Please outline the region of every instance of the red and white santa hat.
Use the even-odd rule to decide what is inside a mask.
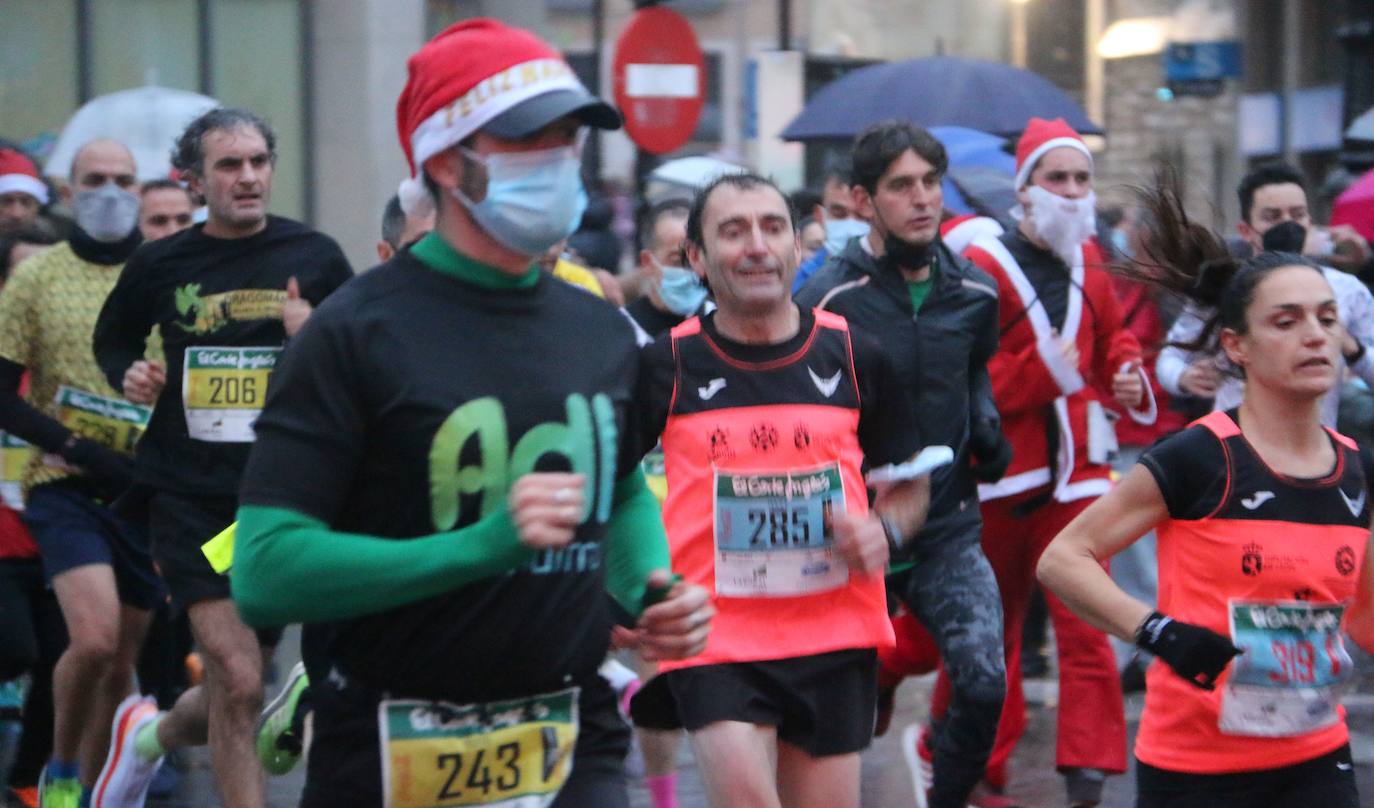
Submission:
[[[49,199],[47,185],[41,180],[33,161],[15,149],[0,148],[0,194],[20,192],[25,193],[37,199],[40,205],[48,204]]]
[[[605,129],[619,128],[622,119],[611,105],[587,92],[559,52],[532,33],[492,19],[479,18],[458,22],[435,37],[408,59],[408,81],[397,103],[397,131],[410,168],[410,177],[401,183],[399,197],[406,214],[421,214],[432,203],[421,179],[423,162],[480,130],[504,139],[522,138],[563,117],[572,115],[587,124]]]
[[[1014,188],[1019,191],[1028,184],[1032,171],[1040,158],[1053,149],[1061,147],[1075,148],[1084,154],[1092,165],[1093,157],[1082,137],[1062,118],[1048,120],[1033,116],[1028,123],[1017,145],[1016,152],[1016,171]]]

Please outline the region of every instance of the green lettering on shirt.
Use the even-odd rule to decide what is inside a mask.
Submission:
[[[432,521],[437,531],[456,528],[463,496],[479,496],[479,514],[484,517],[504,506],[507,492],[516,479],[535,470],[541,458],[550,453],[565,458],[571,471],[585,476],[584,503],[578,522],[585,521],[594,511],[597,522],[606,522],[610,516],[614,486],[614,469],[617,434],[613,405],[604,393],[595,394],[591,399],[575,392],[565,399],[565,422],[545,422],[529,429],[509,452],[508,428],[503,405],[493,397],[479,398],[459,406],[445,420],[432,441],[429,456]],[[477,438],[478,459],[475,463],[462,461],[462,453],[473,437]]]

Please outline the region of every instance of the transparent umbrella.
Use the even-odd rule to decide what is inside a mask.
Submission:
[[[64,177],[69,175],[72,158],[84,144],[94,139],[107,137],[121,142],[130,148],[136,160],[138,178],[142,181],[168,177],[171,171],[170,153],[176,139],[190,122],[201,114],[219,105],[215,99],[195,93],[156,86],[146,86],[100,96],[84,104],[65,125],[45,165],[47,176]]]

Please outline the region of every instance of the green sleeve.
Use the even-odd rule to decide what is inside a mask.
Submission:
[[[617,481],[614,495],[614,509],[608,525],[606,541],[606,584],[608,592],[625,611],[636,618],[640,613],[649,573],[657,569],[669,569],[671,561],[665,532],[657,500],[647,486],[643,473],[637,469]]]
[[[508,572],[534,556],[534,551],[522,545],[504,508],[460,529],[404,540],[330,530],[322,521],[286,508],[246,505],[240,508],[231,579],[233,596],[246,624],[259,627],[345,619],[382,611],[451,591],[479,580]]]

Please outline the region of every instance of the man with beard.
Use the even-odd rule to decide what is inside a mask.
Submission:
[[[134,160],[127,147],[105,138],[86,144],[73,159],[71,182],[76,223],[71,238],[18,266],[0,296],[0,428],[39,447],[23,479],[27,495],[25,521],[40,549],[46,574],[59,601],[71,641],[54,672],[55,719],[53,756],[39,784],[43,807],[75,808],[84,787],[93,785],[109,741],[110,721],[116,706],[132,687],[134,664],[154,607],[163,597],[143,532],[105,508],[131,481],[131,453],[149,418],[149,410],[130,403],[108,384],[92,353],[92,334],[99,310],[141,237],[136,225],[139,206]],[[20,398],[20,382],[27,369],[29,376],[28,394]]]
[[[998,238],[977,240],[965,254],[997,280],[1000,296],[1001,346],[989,365],[995,399],[1014,451],[1011,466],[1000,482],[980,486],[985,549],[1002,594],[1008,683],[1007,698],[985,778],[994,790],[1005,787],[1009,757],[1027,722],[1019,668],[1021,628],[1034,584],[1035,564],[1050,540],[1110,485],[1110,451],[1116,442],[1097,390],[1108,391],[1134,421],[1152,424],[1158,412],[1140,363],[1141,349],[1135,337],[1123,327],[1123,318],[1096,242],[1092,155],[1082,140],[1063,120],[1031,119],[1018,145],[1016,179],[1019,228]],[[1060,671],[1057,766],[1066,778],[1070,805],[1097,805],[1106,775],[1125,771],[1125,729],[1122,700],[1113,655],[1105,635],[1073,616],[1056,597],[1045,595],[1055,627]],[[944,708],[937,691],[931,714],[939,716]]]
[[[916,727],[909,728],[906,749],[919,805],[963,806],[982,773],[1000,715],[1006,682],[1001,657],[1001,614],[994,576],[980,548],[976,482],[997,478],[1010,460],[992,400],[986,364],[997,348],[997,292],[991,278],[941,245],[937,232],[942,206],[941,178],[948,165],[944,147],[927,132],[903,122],[876,124],[858,137],[852,150],[855,212],[872,223],[871,232],[853,241],[802,290],[797,301],[841,314],[857,329],[879,336],[904,386],[915,394],[915,407],[904,416],[917,425],[925,443],[952,447],[955,463],[933,473],[929,519],[910,544],[911,552],[895,559],[888,586],[933,637],[949,671],[954,694],[950,707],[925,740],[921,762],[916,753]],[[887,677],[891,654],[883,653],[885,713],[901,673]]]

